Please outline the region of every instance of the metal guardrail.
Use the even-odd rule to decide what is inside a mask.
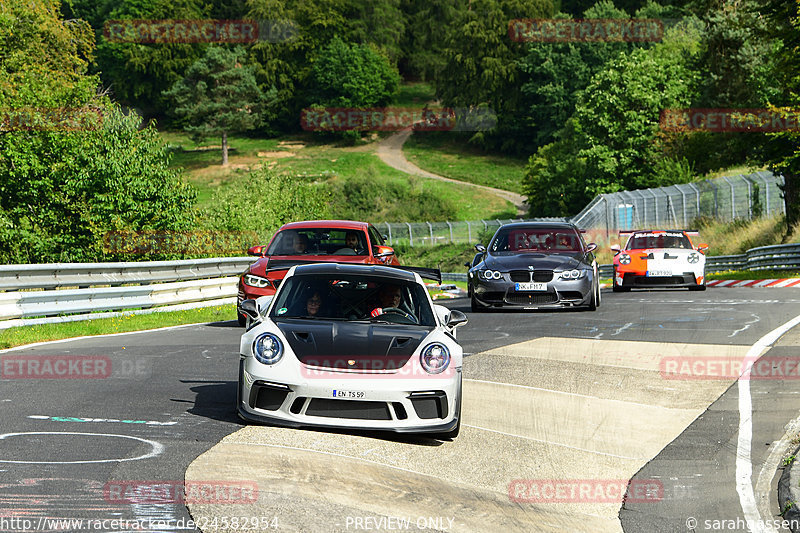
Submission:
[[[115,311],[138,309],[143,313],[164,305],[164,310],[225,304],[235,300],[239,275],[255,260],[250,257],[215,258],[171,261],[123,262],[113,263],[72,263],[0,265],[0,330],[9,327],[39,323],[61,322],[96,318],[99,311]],[[113,316],[112,312],[101,316]]]
[[[100,285],[118,286],[124,284],[191,280],[236,275],[244,271],[255,259],[250,257],[226,257],[188,260],[102,263],[62,263],[38,264],[0,265],[0,291],[14,291],[24,289],[49,289],[61,287],[86,287]]]
[[[115,263],[18,265],[0,265],[0,294],[0,329],[25,323],[59,322],[92,318],[100,311],[140,308],[146,311],[158,306],[183,305],[200,302],[200,305],[213,305],[230,302],[237,292],[238,275],[254,260],[249,257],[235,257],[189,260]],[[707,257],[706,268],[709,273],[730,270],[800,270],[800,244],[757,247],[739,255]],[[442,273],[444,281],[467,281],[467,273]],[[612,265],[600,265],[600,275],[606,279],[612,275]],[[58,289],[71,286],[82,287],[74,289]],[[28,320],[31,316],[48,318]]]

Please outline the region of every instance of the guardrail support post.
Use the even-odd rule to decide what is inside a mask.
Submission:
[[[453,229],[451,223],[448,221],[446,222],[449,228],[450,236],[450,243],[453,244]]]
[[[735,192],[734,187],[731,181],[725,176],[723,176],[723,180],[724,180],[729,184],[731,192],[731,206],[732,220],[736,220],[735,201]]]
[[[430,235],[430,245],[433,245],[434,243],[433,231],[431,223],[426,221],[427,226],[428,224]]]
[[[384,222],[385,226],[386,225],[388,231],[389,243],[391,247],[392,245],[392,235],[391,226],[388,222]]]
[[[404,223],[407,225],[409,233],[410,246],[413,247],[413,240],[412,229],[410,223],[406,223],[408,222]]]

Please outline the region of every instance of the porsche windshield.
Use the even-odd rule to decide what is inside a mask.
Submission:
[[[266,254],[270,255],[367,255],[367,244],[365,232],[358,230],[335,228],[303,228],[284,230],[278,233],[270,244]]]
[[[681,249],[692,249],[692,245],[687,236],[680,232],[659,232],[657,233],[638,233],[633,235],[628,242],[626,248],[627,250],[640,249],[674,248]]]
[[[506,252],[520,252],[531,251],[556,253],[560,252],[571,253],[582,251],[582,239],[576,231],[568,228],[526,228],[508,228],[497,233],[490,244],[489,249],[490,253],[494,254]]]
[[[286,280],[280,288],[270,314],[273,320],[295,319],[384,322],[432,327],[436,324],[426,289],[417,283],[382,277],[344,275],[340,274],[327,276],[315,274],[314,276],[296,275]]]

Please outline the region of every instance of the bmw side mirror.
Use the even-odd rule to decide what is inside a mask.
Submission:
[[[256,320],[260,318],[257,308],[256,301],[252,299],[248,299],[243,301],[240,305],[240,311],[250,318],[252,320]]]
[[[468,322],[468,318],[463,312],[456,310],[451,310],[446,324],[447,327],[452,329],[465,324]]]
[[[596,243],[589,243],[587,246],[587,252],[594,252],[598,247]]]

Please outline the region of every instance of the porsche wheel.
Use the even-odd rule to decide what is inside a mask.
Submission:
[[[624,287],[620,285],[617,284],[617,278],[616,271],[615,269],[613,273],[612,284],[612,291],[615,292],[626,292],[630,291],[630,287]]]

